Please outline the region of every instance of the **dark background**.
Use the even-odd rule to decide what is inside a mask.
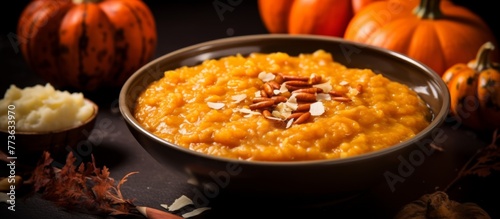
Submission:
[[[278,205],[264,206],[258,199],[240,203],[225,200],[212,202],[214,208],[202,216],[209,218],[262,218],[283,217],[296,218],[300,216],[304,218],[354,218],[358,217],[371,218],[390,218],[403,205],[425,193],[429,193],[443,187],[455,176],[457,171],[475,149],[489,143],[490,136],[453,128],[453,124],[443,126],[451,138],[443,144],[448,153],[438,153],[426,162],[393,193],[387,192],[387,184],[383,182],[363,198],[346,204],[332,206],[328,203],[308,209],[301,209]],[[100,113],[97,123],[105,119],[111,120],[112,128],[108,129],[97,128],[94,132],[101,133],[103,137],[93,150],[98,166],[105,165],[110,168],[111,176],[117,179],[132,171],[140,171],[137,175],[130,177],[123,188],[124,196],[136,199],[136,204],[160,208],[159,204],[164,203],[169,204],[181,195],[192,197],[194,189],[186,184],[183,176],[167,170],[151,158],[134,139],[127,130],[116,106],[117,91],[98,94],[95,100],[100,104]],[[224,21],[220,19],[210,0],[197,1],[193,0],[179,0],[157,1],[147,0],[148,4],[157,22],[158,44],[154,58],[181,48],[210,40],[234,36],[267,33],[258,13],[257,0],[244,0],[231,11],[224,12]],[[24,86],[30,86],[44,82],[27,67],[20,53],[16,53],[7,36],[15,33],[18,18],[23,8],[28,4],[28,0],[15,0],[1,7],[0,34],[0,95],[13,83]],[[498,198],[500,189],[488,190],[492,184],[500,182],[496,180],[489,181],[480,179],[471,183],[464,182],[450,191],[450,195],[456,200],[478,203],[494,216],[500,217],[498,213]],[[36,197],[18,201],[16,213],[9,212],[5,217],[5,209],[0,203],[0,215],[5,218],[98,218],[93,216],[67,212],[42,199]],[[497,8],[492,6],[492,1],[480,0],[454,0],[456,4],[464,5],[484,19],[499,39],[500,35],[500,26]],[[266,208],[271,213],[263,213]]]

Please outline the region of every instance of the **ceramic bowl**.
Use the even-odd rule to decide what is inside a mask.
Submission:
[[[10,139],[14,136],[12,140],[12,146],[16,146],[14,150],[15,154],[9,154],[10,149],[6,146],[1,148],[1,150],[6,156],[15,157],[18,162],[24,165],[31,166],[35,165],[41,157],[44,151],[49,152],[54,159],[58,161],[64,162],[68,152],[74,150],[78,145],[84,141],[86,141],[89,135],[93,130],[98,112],[98,105],[89,99],[85,99],[86,102],[92,104],[94,111],[91,117],[90,117],[80,125],[60,130],[41,132],[15,131],[14,135],[4,130],[0,130],[0,138],[5,140]]]
[[[407,159],[414,152],[425,155],[428,145],[448,114],[449,102],[449,93],[447,87],[436,73],[425,65],[406,56],[392,51],[333,37],[305,35],[271,34],[263,34],[226,38],[198,44],[166,54],[148,63],[133,74],[122,87],[119,97],[119,107],[130,131],[141,146],[155,159],[168,168],[186,174],[200,185],[200,191],[208,197],[227,192],[233,194],[290,197],[309,197],[329,195],[340,197],[366,190],[378,182],[384,182],[388,172],[398,175],[397,169],[401,162],[400,157]],[[383,150],[343,159],[290,162],[261,162],[230,159],[212,156],[192,151],[159,138],[141,126],[132,114],[137,97],[150,83],[161,78],[165,70],[170,70],[183,66],[193,66],[205,60],[223,57],[239,53],[244,55],[254,52],[285,52],[291,55],[302,53],[311,53],[321,48],[332,54],[336,61],[353,68],[368,68],[391,79],[405,84],[417,92],[428,105],[433,114],[431,124],[411,139]]]

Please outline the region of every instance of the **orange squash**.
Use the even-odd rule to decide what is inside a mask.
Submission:
[[[487,41],[496,44],[493,33],[484,21],[478,16],[466,8],[454,4],[450,1],[430,0],[391,0],[372,3],[367,6],[350,20],[344,36],[345,39],[360,42],[385,48],[407,55],[425,64],[434,70],[438,75],[442,75],[446,69],[457,63],[463,63],[473,59],[478,48]]]
[[[264,24],[270,33],[312,34],[336,36],[342,37],[349,21],[360,9],[373,2],[378,0],[259,0],[258,3],[260,15]]]
[[[450,112],[457,120],[466,126],[471,128],[480,130],[500,128],[500,66],[490,60],[491,53],[494,49],[494,45],[490,42],[486,42],[479,50],[475,59],[466,63],[458,63],[451,67],[443,74],[442,78],[449,88],[451,101]]]
[[[21,51],[28,65],[43,79],[57,87],[66,87],[84,91],[91,91],[106,87],[119,87],[135,71],[151,59],[154,54],[157,41],[155,21],[151,12],[145,3],[139,0],[34,0],[29,3],[20,16],[17,31]]]

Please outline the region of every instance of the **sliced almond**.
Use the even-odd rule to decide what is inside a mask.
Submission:
[[[260,74],[259,72],[258,78],[262,80],[264,82],[266,82],[271,81],[275,79],[275,75],[273,73],[261,72]]]
[[[288,121],[286,125],[286,128],[290,128],[293,123],[294,123],[294,119],[293,118],[289,120]]]
[[[233,103],[238,103],[246,99],[247,95],[245,94],[238,94],[240,95],[235,95],[230,98],[233,100]]]
[[[330,100],[331,100],[331,95],[326,93],[320,93],[316,94],[316,100],[318,101],[327,100],[325,101]]]
[[[329,83],[331,82],[324,82],[326,83],[316,84],[312,86],[318,88],[322,89],[322,92],[326,93],[330,92],[333,88],[331,84]]]
[[[216,102],[207,102],[207,104],[210,108],[218,110],[218,109],[222,109],[225,105],[224,103]]]
[[[309,112],[311,115],[312,116],[319,116],[323,114],[324,114],[325,110],[324,104],[323,103],[318,101],[318,102],[313,103],[310,105],[310,109]]]

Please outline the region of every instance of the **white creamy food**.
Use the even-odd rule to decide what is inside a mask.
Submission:
[[[6,130],[10,120],[14,120],[15,124],[15,131],[18,132],[24,131],[29,132],[39,132],[56,131],[77,126],[81,124],[91,117],[94,112],[93,105],[85,100],[82,93],[71,93],[67,91],[56,90],[51,84],[37,85],[21,89],[15,85],[11,85],[9,89],[5,92],[4,98],[0,100],[0,130]],[[8,115],[15,115],[9,119]]]

